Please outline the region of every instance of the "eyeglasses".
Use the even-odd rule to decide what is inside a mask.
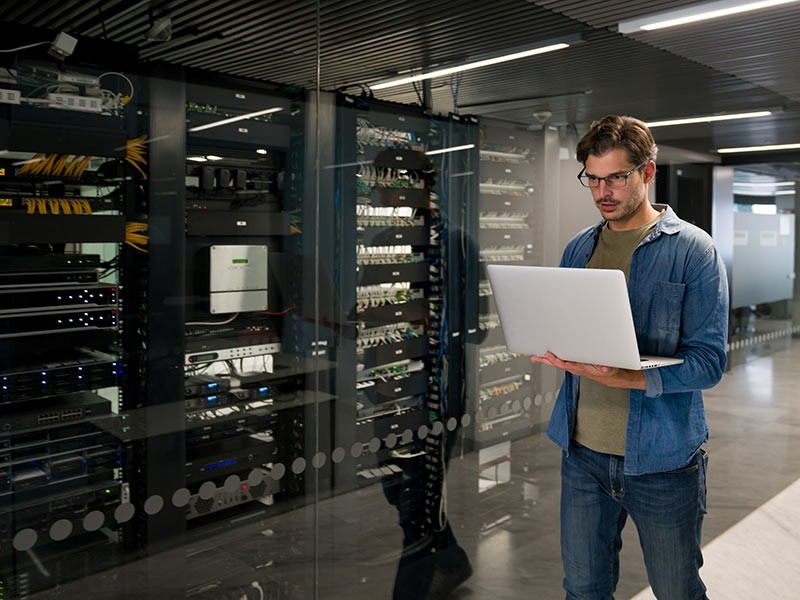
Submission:
[[[650,161],[645,161],[624,174],[614,174],[604,177],[599,177],[585,174],[585,166],[577,176],[578,180],[584,187],[591,188],[598,188],[601,181],[605,181],[607,187],[612,188],[621,188],[626,186],[628,178],[639,169],[645,165]]]

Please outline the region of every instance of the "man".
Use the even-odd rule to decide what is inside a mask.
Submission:
[[[708,598],[698,572],[702,562],[700,539],[705,505],[706,454],[700,449],[708,436],[701,391],[718,383],[725,369],[728,309],[728,289],[724,266],[709,235],[678,217],[669,206],[649,204],[648,189],[655,177],[657,147],[645,123],[629,117],[609,116],[594,122],[577,146],[577,158],[584,166],[577,178],[589,189],[603,220],[578,234],[565,248],[561,267],[621,269],[626,275],[640,353],[683,358],[682,364],[640,371],[564,361],[550,353],[530,359],[566,371],[548,429],[548,436],[562,448],[561,541],[567,599],[611,600],[618,580],[622,530],[629,514],[638,530],[650,584],[658,600],[696,600]],[[597,306],[597,318],[603,319],[603,306]]]

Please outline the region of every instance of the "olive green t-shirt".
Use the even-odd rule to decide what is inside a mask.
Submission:
[[[581,378],[576,422],[573,439],[582,445],[598,452],[624,456],[629,404],[629,390],[622,388],[612,388],[587,378]],[[624,231],[614,231],[605,226],[601,231],[593,254],[588,263],[586,268],[617,269],[622,270],[628,281],[632,253],[639,244],[650,232],[663,214],[663,211],[658,217],[640,228]],[[598,318],[602,318],[602,307],[598,307]]]

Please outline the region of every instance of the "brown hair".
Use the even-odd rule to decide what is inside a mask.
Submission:
[[[577,160],[584,165],[589,155],[601,156],[615,149],[622,149],[626,150],[632,163],[638,165],[649,160],[655,161],[658,149],[648,127],[640,120],[626,116],[609,115],[592,122],[586,134],[582,137],[577,146],[576,153]]]

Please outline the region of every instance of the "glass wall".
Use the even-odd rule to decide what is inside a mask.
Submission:
[[[66,4],[62,14],[22,16],[22,2],[3,16],[19,29],[0,56],[0,423],[0,599],[147,598],[240,599],[518,597],[519,589],[547,599],[562,594],[557,521],[560,452],[545,436],[560,376],[508,350],[486,273],[486,264],[554,265],[572,233],[598,219],[589,197],[575,179],[576,120],[548,122],[554,111],[539,107],[534,125],[481,105],[482,76],[458,74],[382,87],[413,67],[449,64],[453,50],[437,46],[437,36],[454,18],[452,4],[357,3],[270,3],[267,13],[234,3]],[[503,21],[509,33],[483,52],[530,46],[528,26],[514,18],[526,2],[503,2],[495,14],[470,3],[471,18]],[[537,41],[567,38],[585,28],[555,16],[538,24]],[[566,115],[582,112],[582,91],[555,98],[548,105]],[[558,58],[528,64],[545,81],[558,77]],[[428,27],[429,44],[415,54],[404,41]],[[394,34],[370,35],[366,18]],[[467,39],[462,55],[476,54],[480,45]],[[624,584],[632,594],[644,585],[635,577]],[[214,29],[229,10],[226,30]]]

